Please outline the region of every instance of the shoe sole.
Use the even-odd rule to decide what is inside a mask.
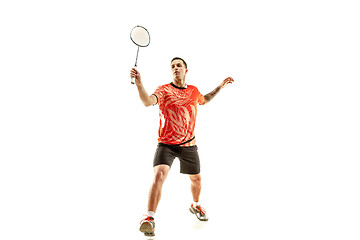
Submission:
[[[147,222],[143,222],[145,223],[142,223],[139,230],[143,233],[146,235],[144,236],[155,236],[155,232],[154,234],[151,223]]]
[[[200,219],[196,213],[192,208],[189,208],[189,210],[192,214],[196,214],[194,215],[199,219],[197,220],[204,221],[208,221],[208,219]]]

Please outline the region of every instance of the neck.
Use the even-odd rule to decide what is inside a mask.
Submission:
[[[186,86],[185,83],[185,78],[183,79],[174,78],[173,83],[175,85],[178,87],[183,88]]]

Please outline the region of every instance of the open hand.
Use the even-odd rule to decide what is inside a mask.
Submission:
[[[227,84],[231,83],[231,85],[234,81],[234,79],[230,77],[226,78],[220,85],[221,89],[225,87]]]

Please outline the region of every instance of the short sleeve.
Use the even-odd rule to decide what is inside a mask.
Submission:
[[[162,101],[163,97],[163,86],[159,86],[152,95],[153,95],[155,96],[157,100],[157,104],[158,104]]]
[[[203,95],[197,90],[198,92],[198,103],[201,105],[205,104],[205,99]]]

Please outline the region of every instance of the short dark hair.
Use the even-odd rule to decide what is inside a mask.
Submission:
[[[175,57],[171,60],[171,64],[174,60],[180,60],[184,63],[186,70],[187,68],[187,63],[185,62],[186,61],[179,57]]]

